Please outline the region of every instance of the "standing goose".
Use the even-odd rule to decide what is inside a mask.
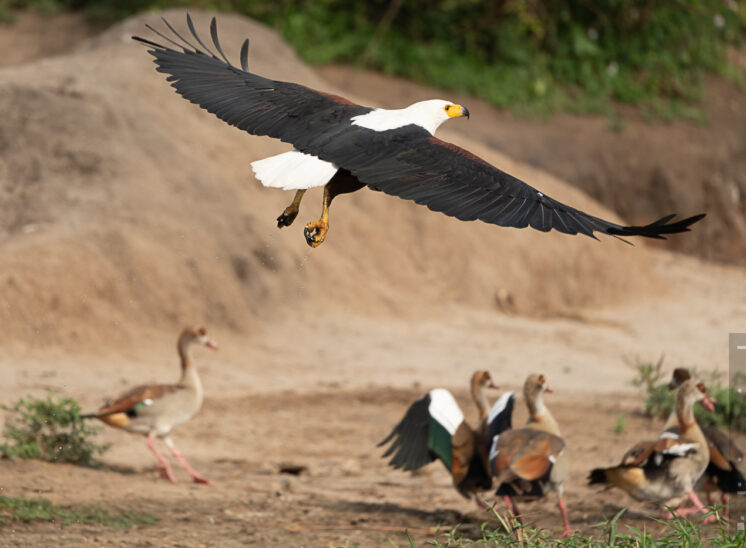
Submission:
[[[489,433],[497,434],[510,426],[514,396],[512,392],[504,394],[495,404],[490,412],[484,388],[496,388],[488,371],[476,371],[471,378],[471,394],[479,413],[479,425],[473,430],[465,421],[463,413],[450,392],[441,388],[432,390],[412,404],[402,419],[378,446],[383,446],[391,442],[383,457],[391,457],[389,463],[392,467],[409,471],[418,469],[437,459],[441,460],[452,476],[454,486],[462,496],[469,498],[473,495],[480,506],[487,507],[476,492],[491,488],[492,480],[488,471],[486,439]]]
[[[706,478],[704,485],[708,507],[712,505],[711,491],[714,484],[722,492],[721,501],[725,508],[722,516],[727,519],[728,493],[746,492],[746,460],[743,453],[735,444],[734,440],[729,436],[715,427],[700,427],[707,442],[710,455],[710,459],[704,474]],[[677,388],[685,381],[691,378],[689,370],[685,368],[676,368],[673,373],[669,386],[671,390]],[[671,413],[665,426],[663,436],[676,436],[680,435],[675,413]],[[713,399],[709,397],[710,403],[715,403]]]
[[[563,497],[563,483],[569,470],[569,461],[565,443],[561,436],[558,424],[543,403],[543,392],[551,393],[551,389],[547,387],[544,375],[530,374],[524,384],[524,396],[529,412],[529,418],[525,427],[508,431],[492,438],[489,460],[497,483],[497,494],[502,495],[510,511],[520,520],[520,514],[514,497],[529,498],[543,497],[548,491],[556,492],[564,526],[563,536],[569,538],[572,534]]]
[[[655,441],[639,443],[625,455],[621,464],[610,468],[598,468],[591,471],[588,479],[590,484],[604,483],[619,487],[637,500],[648,501],[663,505],[686,494],[694,504],[696,509],[704,513],[708,512],[694,492],[693,487],[706,468],[709,461],[709,453],[706,440],[693,415],[693,405],[700,400],[703,406],[711,412],[713,407],[704,385],[688,379],[681,384],[676,397],[676,413],[680,434],[676,437],[663,437]],[[664,509],[661,517],[671,517]],[[715,520],[715,516],[709,516],[707,521]]]
[[[178,340],[178,352],[181,362],[182,373],[179,382],[175,384],[141,385],[126,392],[94,413],[82,416],[86,418],[96,418],[111,426],[147,436],[146,445],[158,460],[161,476],[172,482],[176,481],[167,459],[156,450],[153,442],[156,436],[162,438],[178,462],[186,470],[196,483],[209,484],[210,482],[193,469],[172,442],[169,435],[173,428],[187,421],[200,409],[203,399],[203,388],[199,377],[190,357],[189,349],[192,344],[200,344],[212,349],[217,349],[217,345],[208,335],[204,328],[184,328]]]

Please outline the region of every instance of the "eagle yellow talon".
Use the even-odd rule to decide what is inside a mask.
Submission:
[[[327,222],[322,219],[308,224],[307,224],[304,230],[304,234],[308,245],[314,248],[318,247],[325,239],[329,226]]]

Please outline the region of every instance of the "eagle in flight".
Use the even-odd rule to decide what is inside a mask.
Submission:
[[[469,111],[463,106],[442,100],[421,101],[402,109],[390,110],[362,106],[338,96],[312,89],[295,83],[272,80],[250,72],[248,66],[249,39],[244,40],[240,53],[240,69],[229,62],[220,45],[215,18],[211,20],[210,31],[215,53],[199,37],[191,18],[186,15],[191,38],[184,38],[164,19],[172,38],[148,25],[167,45],[138,37],[132,38],[147,45],[159,71],[168,75],[167,79],[179,94],[231,125],[255,135],[265,135],[292,144],[292,151],[253,162],[252,167],[257,178],[265,186],[296,191],[293,200],[277,219],[278,227],[290,226],[298,214],[303,195],[309,188],[324,186],[321,219],[306,225],[304,232],[307,243],[314,248],[324,242],[329,226],[329,207],[335,196],[365,187],[410,200],[464,221],[476,220],[507,227],[524,228],[529,226],[545,233],[553,229],[568,234],[582,234],[595,238],[594,231],[618,237],[635,236],[663,239],[664,235],[688,231],[691,225],[703,218],[704,213],[671,223],[675,215],[668,215],[645,226],[624,226],[598,218],[557,201],[465,150],[435,137],[434,133],[442,123],[452,118],[469,117]]]

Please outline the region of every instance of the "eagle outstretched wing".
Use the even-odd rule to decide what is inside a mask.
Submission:
[[[583,234],[595,238],[594,231],[619,237],[638,236],[661,239],[670,234],[688,231],[691,225],[703,218],[703,213],[671,223],[675,215],[667,215],[646,226],[626,226],[603,220],[557,201],[463,149],[434,137],[425,129],[414,124],[385,131],[376,131],[353,124],[352,118],[368,113],[373,109],[298,84],[271,80],[250,72],[248,65],[249,40],[244,41],[240,55],[241,68],[232,65],[224,54],[218,38],[215,18],[211,20],[210,33],[217,55],[201,40],[190,17],[186,16],[192,42],[185,38],[163,19],[173,38],[147,26],[170,45],[164,45],[139,37],[132,37],[149,46],[149,53],[154,56],[158,71],[169,75],[167,79],[180,95],[207,110],[231,125],[255,135],[265,135],[290,143],[301,152],[313,155],[348,171],[371,189],[410,200],[461,220],[476,220],[507,227],[524,228],[528,226],[546,232],[553,229],[568,234]]]

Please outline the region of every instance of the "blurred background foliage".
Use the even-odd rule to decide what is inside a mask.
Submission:
[[[592,114],[611,114],[617,104],[635,105],[643,114],[658,118],[681,117],[702,118],[696,106],[704,91],[703,78],[710,71],[744,86],[744,72],[729,60],[733,51],[746,55],[746,2],[739,0],[516,0],[370,0],[362,3],[343,0],[0,0],[0,9],[25,8],[44,10],[84,10],[92,16],[116,19],[144,10],[177,6],[237,12],[274,26],[305,60],[311,63],[351,63],[445,89],[473,94],[523,115],[544,116],[560,110]]]

